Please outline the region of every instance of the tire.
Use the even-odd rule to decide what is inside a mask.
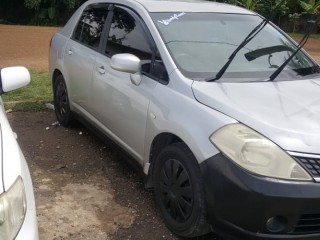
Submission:
[[[161,151],[156,160],[154,172],[154,186],[156,203],[167,227],[175,234],[184,237],[194,237],[209,232],[206,223],[206,209],[204,187],[199,165],[189,148],[183,143],[175,143],[166,147]]]
[[[59,75],[56,79],[54,86],[53,92],[54,94],[54,105],[56,117],[59,122],[62,126],[69,126],[72,120],[72,114],[70,108],[68,94],[66,85],[64,79],[62,75]]]

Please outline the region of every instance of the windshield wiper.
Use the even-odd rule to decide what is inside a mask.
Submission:
[[[308,40],[313,31],[314,31],[315,27],[320,20],[320,16],[318,16],[316,20],[309,22],[312,22],[312,26],[310,28],[306,33],[298,45],[297,48],[282,65],[271,75],[267,81],[274,81],[276,77],[280,74],[287,65],[300,50],[301,50]]]
[[[243,48],[260,32],[271,20],[276,14],[277,12],[279,12],[274,10],[279,10],[279,8],[285,0],[282,0],[273,10],[268,18],[263,19],[263,21],[253,29],[239,45],[235,50],[230,56],[225,64],[218,72],[214,78],[210,78],[205,80],[208,82],[210,82],[215,81],[220,79],[228,68],[231,63],[236,56],[239,51]]]
[[[219,71],[214,78],[210,79],[206,79],[207,82],[210,82],[218,80],[221,78],[231,63],[236,56],[238,52],[248,44],[264,27],[269,21],[270,20],[264,19],[261,23],[252,30],[247,36],[239,45],[232,54],[231,54],[226,63]]]

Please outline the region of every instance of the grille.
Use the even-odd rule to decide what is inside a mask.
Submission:
[[[295,157],[295,158],[313,177],[318,178],[320,177],[320,159],[314,158],[299,157]]]
[[[319,233],[320,231],[320,214],[304,214],[306,215],[301,215],[295,227],[293,233],[296,234],[306,234]]]

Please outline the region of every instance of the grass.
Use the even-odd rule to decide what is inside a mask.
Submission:
[[[6,93],[1,97],[5,103],[7,109],[10,108],[15,111],[40,111],[46,109],[45,103],[52,102],[52,93],[51,82],[49,79],[48,73],[43,71],[30,71],[31,75],[31,83],[25,87],[12,92]]]

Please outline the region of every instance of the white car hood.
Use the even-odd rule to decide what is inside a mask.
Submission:
[[[250,127],[270,139],[284,149],[288,151],[317,154],[320,154],[320,79],[314,80],[305,80],[293,81],[271,82],[235,83],[201,82],[194,82],[192,86],[195,98],[200,102],[216,110],[225,114]]]

